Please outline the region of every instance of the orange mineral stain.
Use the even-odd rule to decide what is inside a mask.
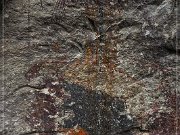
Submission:
[[[87,132],[82,129],[79,129],[75,130],[77,129],[73,129],[69,131],[71,132],[67,134],[70,135],[88,135]]]
[[[63,132],[67,135],[89,135],[84,129],[80,128],[75,128],[77,129],[72,128],[70,129],[61,129],[60,132]]]

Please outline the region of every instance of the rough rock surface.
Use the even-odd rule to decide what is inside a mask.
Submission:
[[[85,135],[174,135],[180,134],[178,92],[180,88],[179,82],[180,64],[178,57],[180,48],[177,43],[177,21],[176,21],[178,9],[176,0],[95,0],[63,0],[5,0],[4,21],[4,40],[2,40],[1,63],[1,96],[0,115],[1,121],[0,134],[7,135]]]

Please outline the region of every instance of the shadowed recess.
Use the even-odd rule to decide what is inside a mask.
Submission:
[[[75,112],[75,117],[73,119],[65,121],[65,127],[68,128],[72,127],[78,124],[81,127],[85,129],[92,135],[106,135],[110,134],[113,135],[117,135],[124,130],[130,129],[133,125],[133,120],[131,116],[127,117],[127,113],[123,113],[125,110],[125,105],[123,101],[122,101],[118,98],[114,98],[106,94],[99,91],[90,91],[86,90],[82,87],[75,84],[66,84],[65,90],[68,90],[71,94],[71,98],[65,101],[64,106],[65,110],[67,109],[71,109]],[[74,103],[73,106],[69,104]]]

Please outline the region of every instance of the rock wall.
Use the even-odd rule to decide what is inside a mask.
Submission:
[[[4,8],[4,28],[1,56],[1,83],[1,111],[0,109],[1,122],[0,133],[5,135],[80,135],[167,135],[180,134],[178,94],[180,86],[179,81],[180,65],[179,58],[179,50],[177,34],[177,24],[178,2],[174,0],[96,0],[92,1],[86,0],[10,0],[6,0]]]

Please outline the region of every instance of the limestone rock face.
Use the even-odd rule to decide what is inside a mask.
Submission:
[[[177,28],[178,24],[177,17],[178,8],[177,1],[171,0],[84,0],[5,0],[4,7],[3,17],[4,27],[1,27],[2,34],[1,39],[1,64],[0,71],[2,75],[0,80],[1,90],[0,121],[1,119],[0,134],[7,135],[97,135],[171,135],[180,133],[179,118],[179,103],[178,105],[180,83],[179,78],[180,71],[179,52]]]

